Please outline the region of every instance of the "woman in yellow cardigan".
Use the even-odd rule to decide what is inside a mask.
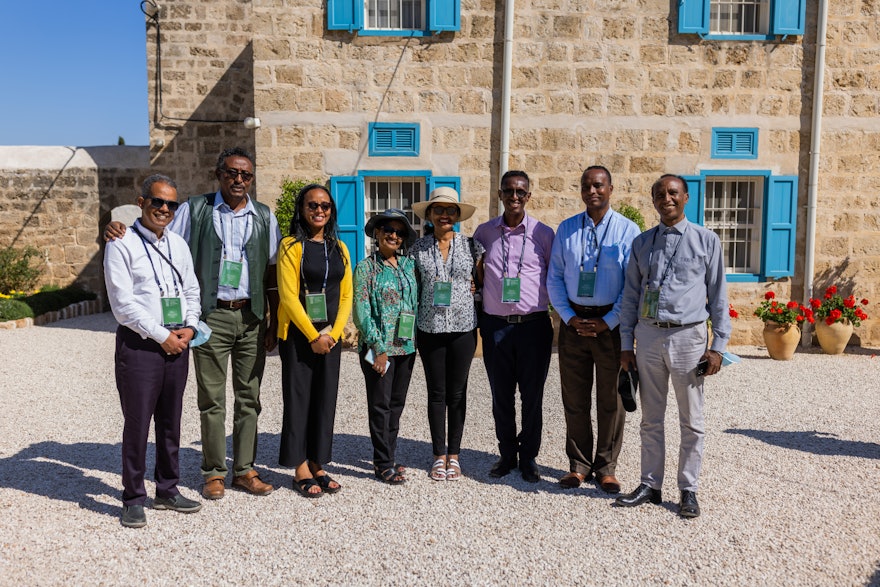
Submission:
[[[282,396],[284,406],[279,461],[282,466],[295,467],[293,488],[305,497],[314,498],[339,491],[342,487],[323,470],[323,464],[331,461],[332,439],[338,388],[341,353],[340,339],[351,312],[353,292],[351,264],[347,248],[337,235],[336,206],[327,188],[314,184],[303,187],[297,198],[289,236],[282,240],[278,256],[279,314],[279,352],[282,364]]]

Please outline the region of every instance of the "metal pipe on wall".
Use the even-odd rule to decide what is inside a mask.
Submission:
[[[514,0],[505,0],[505,7],[502,88],[499,174],[496,186],[500,184],[500,179],[509,167],[510,136],[511,90],[514,17]],[[503,206],[499,200],[498,205],[499,214],[503,213]]]

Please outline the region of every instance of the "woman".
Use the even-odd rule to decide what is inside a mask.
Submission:
[[[389,209],[372,217],[365,226],[365,233],[377,241],[378,251],[356,265],[354,281],[354,322],[359,332],[359,352],[361,368],[365,378],[369,416],[369,429],[374,450],[373,457],[375,476],[386,483],[396,485],[405,482],[404,469],[394,462],[400,419],[404,406],[415,360],[415,319],[418,291],[413,260],[397,254],[400,247],[413,241],[417,236],[404,213],[397,209]]]
[[[279,464],[295,468],[293,488],[305,497],[314,498],[339,491],[342,487],[323,470],[323,463],[330,462],[341,354],[340,339],[351,312],[352,294],[352,276],[349,253],[337,234],[336,205],[325,186],[311,184],[304,187],[298,195],[291,224],[291,237],[284,238],[279,249],[278,269],[279,297],[279,354],[282,361],[282,395],[284,405]]]
[[[472,274],[484,252],[482,245],[453,231],[455,224],[471,217],[476,207],[458,202],[458,194],[453,188],[441,187],[432,191],[428,201],[413,204],[413,211],[421,218],[433,224],[433,233],[417,240],[409,253],[415,262],[419,277],[420,292],[417,322],[417,336],[428,388],[428,413],[434,457],[430,472],[431,479],[438,481],[459,479],[462,475],[459,457],[466,407],[466,391],[470,365],[475,351],[477,319],[474,304]],[[446,430],[448,416],[448,445]]]

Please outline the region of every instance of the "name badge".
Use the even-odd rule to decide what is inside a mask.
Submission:
[[[162,316],[163,324],[183,324],[182,303],[181,299],[178,297],[168,298],[162,297],[161,302]]]
[[[324,293],[315,293],[311,294],[306,294],[305,298],[306,304],[306,309],[308,316],[312,322],[322,322],[327,321],[327,314],[326,297]]]
[[[517,277],[509,278],[511,277],[505,277],[502,281],[501,301],[504,303],[515,303],[520,301],[521,283],[521,279]]]
[[[659,297],[660,291],[659,289],[646,288],[643,297],[640,315],[643,318],[656,319],[658,314]]]
[[[243,263],[226,260],[222,260],[219,282],[220,287],[221,286],[233,288],[238,288],[240,283],[243,267]]]
[[[451,307],[452,281],[434,281],[433,300],[433,307]]]
[[[580,271],[578,283],[578,291],[577,293],[578,297],[593,297],[594,295],[597,272],[593,271]]]
[[[414,338],[415,326],[415,315],[411,313],[402,312],[399,316],[397,331],[397,338],[404,340],[411,340]]]

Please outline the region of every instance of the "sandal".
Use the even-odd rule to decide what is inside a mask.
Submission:
[[[380,472],[378,468],[374,469],[374,473],[376,477],[385,483],[392,485],[397,485],[405,483],[406,479],[402,474],[393,467],[390,467]]]
[[[447,478],[447,474],[446,463],[445,459],[440,458],[435,461],[432,466],[430,472],[430,476],[432,480],[437,481],[445,481]]]
[[[449,459],[447,466],[446,474],[446,478],[448,481],[452,481],[460,479],[462,474],[460,465],[458,459]]]
[[[341,490],[342,486],[328,475],[326,473],[323,475],[319,475],[315,477],[317,484],[321,487],[322,491],[326,493],[333,494]],[[335,487],[331,487],[331,483],[335,483],[337,485]]]
[[[402,475],[406,473],[406,467],[400,464],[394,464],[394,470],[398,473]]]
[[[308,477],[301,480],[294,479],[293,484],[293,488],[299,492],[304,498],[320,498],[323,494],[323,490],[315,493],[310,492],[311,487],[320,487],[319,483],[312,477]]]

